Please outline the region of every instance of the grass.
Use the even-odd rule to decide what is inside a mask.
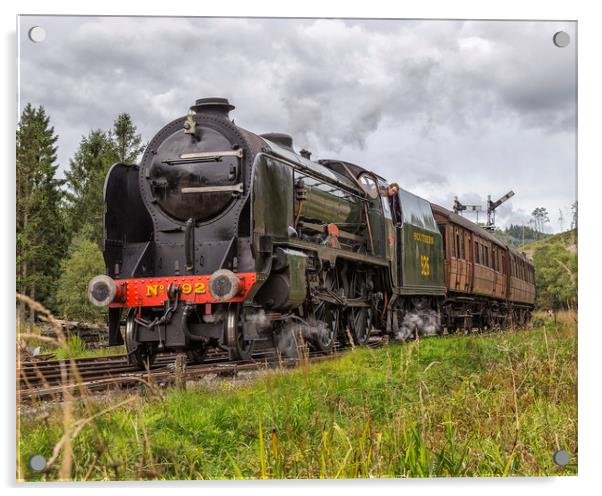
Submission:
[[[534,329],[490,334],[434,338],[377,349],[354,349],[341,358],[288,371],[268,371],[250,383],[222,380],[182,392],[172,389],[159,393],[133,396],[117,395],[107,400],[79,402],[67,431],[72,432],[70,477],[77,480],[150,479],[296,478],[554,475],[577,474],[577,339],[575,322],[567,318]],[[62,453],[57,449],[57,459],[44,474],[31,473],[26,464],[32,455],[41,454],[50,459],[65,430],[61,405],[48,412],[31,414],[21,419],[19,447],[20,477],[24,480],[58,480]],[[568,467],[555,466],[552,453],[563,448],[572,456]]]
[[[29,349],[40,348],[40,354],[54,354],[56,359],[81,358],[88,358],[100,356],[126,354],[126,349],[125,345],[112,347],[89,348],[77,333],[65,338],[65,344],[61,346],[59,342],[55,340],[44,340],[41,338],[42,334],[42,327],[28,325],[18,329],[18,334],[26,333],[30,336],[25,343]],[[40,335],[40,339],[35,338]]]
[[[89,358],[103,356],[126,354],[126,349],[125,345],[112,347],[88,348],[85,342],[77,335],[72,335],[66,339],[66,347],[50,347],[42,346],[40,353],[43,354],[50,353],[54,354],[56,359],[81,358]]]
[[[558,243],[568,249],[576,249],[577,239],[578,234],[576,229],[572,229],[549,236],[543,239],[532,241],[520,247],[520,251],[527,252],[531,257],[537,249],[550,244]]]

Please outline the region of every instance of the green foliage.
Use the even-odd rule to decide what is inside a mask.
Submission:
[[[54,355],[53,359],[79,358],[102,357],[112,355],[121,355],[127,353],[125,345],[119,346],[91,348],[77,334],[73,334],[66,339],[66,346],[60,346],[50,345],[46,340],[32,338],[28,338],[25,343],[28,349],[33,349],[39,346],[41,354],[50,354]],[[42,331],[45,325],[36,324],[34,325],[26,325],[19,329],[17,333],[27,333],[33,335],[42,335]]]
[[[69,337],[66,341],[66,345],[64,349],[57,350],[56,355],[56,359],[61,359],[74,358],[82,356],[86,351],[86,344],[78,335],[74,335]]]
[[[57,293],[60,274],[62,283],[68,280],[71,287],[60,287],[60,308],[64,315],[98,317],[98,312],[84,308],[78,298],[85,296],[74,294],[74,285],[78,278],[72,267],[60,266],[70,239],[91,240],[99,247],[102,241],[103,193],[105,177],[110,167],[117,162],[134,163],[145,147],[130,116],[126,113],[118,114],[111,131],[94,130],[83,138],[66,174],[66,181],[56,180],[56,146],[57,138],[43,107],[35,108],[28,103],[21,116],[16,135],[16,154],[17,162],[16,179],[17,291],[38,301],[53,311],[57,310]],[[98,264],[98,253],[89,254],[93,255],[83,269],[77,287],[87,284],[86,276],[93,269],[95,275],[106,270]],[[69,262],[71,266],[86,263],[79,252]],[[26,305],[19,305],[20,315],[22,321],[27,311]],[[79,245],[76,251],[87,249]],[[66,183],[68,191],[61,190]]]
[[[532,256],[539,247],[557,243],[569,250],[576,251],[578,234],[576,229],[572,229],[540,240],[530,242],[523,247],[523,250]]]
[[[562,324],[557,327],[479,335],[444,337],[391,345],[381,349],[356,349],[337,359],[292,370],[268,371],[252,383],[240,378],[214,380],[184,392],[176,390],[133,398],[131,403],[97,417],[80,432],[73,444],[73,477],[78,480],[119,479],[324,478],[543,475],[575,474],[577,470],[576,326]],[[62,411],[59,407],[42,425],[32,417],[22,419],[19,457],[24,479],[56,480],[56,465],[45,474],[27,472],[27,461],[33,453],[49,457],[63,433]],[[88,417],[125,399],[122,395],[89,403],[75,414]],[[560,446],[571,454],[571,463],[564,469],[553,464],[552,455]]]
[[[494,235],[501,241],[514,247],[521,249],[527,244],[538,240],[542,240],[550,237],[551,235],[537,231],[529,226],[517,224],[512,224],[503,230],[498,228],[495,229]]]
[[[58,138],[43,107],[35,108],[28,103],[22,114],[16,133],[16,260],[17,291],[41,302],[52,309],[57,277],[60,269],[60,262],[67,244],[67,234],[61,209],[63,194],[60,188],[63,183],[55,178],[57,168],[56,159],[56,142]],[[25,309],[23,305],[20,309],[21,318],[24,317]]]
[[[102,321],[106,313],[101,309],[90,304],[87,297],[87,286],[91,278],[99,274],[105,273],[105,266],[102,254],[96,243],[78,237],[73,241],[68,258],[62,263],[57,296],[57,300],[61,316],[66,319],[92,321]]]
[[[542,309],[551,308],[576,308],[577,302],[577,253],[572,251],[560,242],[556,241],[539,245],[534,250],[534,260],[536,273],[537,306]]]
[[[108,133],[98,130],[94,130],[86,137],[82,138],[79,148],[70,162],[70,168],[66,173],[69,189],[69,214],[71,231],[75,234],[84,228],[91,233],[91,239],[100,246],[102,239],[103,191],[105,177],[111,165],[117,161],[117,157],[113,143]]]
[[[126,350],[125,346],[121,346],[106,348],[88,348],[85,342],[77,335],[73,335],[66,339],[66,346],[61,348],[49,348],[42,346],[42,353],[52,353],[55,355],[54,359],[82,358],[101,357],[125,354]]]
[[[117,162],[130,163],[134,162],[143,150],[144,146],[140,135],[136,133],[136,128],[128,114],[120,114],[115,121],[113,129],[109,131],[95,130],[91,131],[88,136],[82,138],[79,148],[70,162],[70,167],[66,174],[67,182],[69,189],[69,216],[71,232],[87,238],[95,242],[100,246],[102,241],[102,228],[104,208],[103,201],[104,182],[110,167]]]
[[[109,135],[114,144],[117,161],[127,164],[135,163],[138,157],[143,151],[146,145],[143,144],[141,136],[136,133],[137,128],[133,123],[130,115],[126,113],[120,113],[114,123],[113,130],[109,131]]]
[[[575,201],[571,206],[571,229],[576,229],[578,226],[578,201]]]
[[[535,225],[535,229],[538,234],[542,234],[544,232],[544,228],[545,224],[550,222],[549,215],[545,207],[538,207],[533,210],[532,214],[531,214]]]
[[[539,232],[528,226],[511,224],[510,226],[505,228],[504,231],[496,230],[496,236],[500,237],[503,241],[507,242],[515,246],[520,246],[524,243],[527,243],[539,239],[548,237],[550,235]]]

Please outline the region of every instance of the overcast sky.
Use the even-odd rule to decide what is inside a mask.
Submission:
[[[455,194],[465,203],[485,203],[487,193],[496,199],[511,189],[517,194],[497,211],[498,226],[527,222],[534,207],[545,206],[550,213],[550,230],[559,231],[559,209],[563,209],[565,229],[570,221],[569,205],[576,199],[576,24],[571,22],[348,20],[50,17],[20,17],[20,110],[29,102],[46,107],[59,138],[59,158],[61,175],[82,138],[93,128],[109,129],[118,113],[129,112],[146,142],[168,121],[184,115],[195,99],[210,96],[226,96],[237,109],[230,114],[239,125],[255,132],[285,132],[292,135],[296,149],[308,148],[315,158],[341,158],[370,169],[411,191],[450,208]],[[42,26],[48,33],[44,42],[34,43],[27,38],[31,26]],[[553,34],[562,30],[571,36],[569,47],[559,48],[553,44]]]

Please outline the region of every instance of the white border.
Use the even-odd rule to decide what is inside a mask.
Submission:
[[[595,278],[601,276],[598,243],[602,240],[599,216],[596,212],[602,182],[599,171],[602,166],[600,118],[601,109],[600,46],[601,20],[591,2],[575,0],[569,2],[509,0],[493,3],[474,0],[447,0],[398,3],[375,0],[370,2],[326,1],[305,0],[301,2],[269,1],[193,2],[141,2],[136,6],[117,0],[72,3],[66,0],[2,2],[3,50],[3,90],[2,143],[4,172],[1,219],[5,242],[2,246],[2,295],[4,324],[2,328],[5,398],[2,414],[2,480],[10,493],[19,489],[14,482],[14,353],[14,225],[14,140],[16,107],[16,14],[155,15],[354,17],[510,19],[538,19],[577,20],[579,33],[579,217],[580,311],[579,381],[579,476],[567,478],[474,479],[454,480],[449,479],[374,481],[348,481],[212,482],[83,484],[93,494],[106,494],[107,486],[116,494],[125,494],[136,488],[152,494],[161,494],[174,488],[184,492],[227,492],[263,495],[274,491],[301,494],[311,491],[344,491],[359,494],[373,491],[395,493],[418,491],[430,493],[495,495],[518,491],[544,491],[549,494],[564,494],[599,486],[602,470],[598,465],[601,443],[600,379],[602,358],[601,333],[595,299],[598,293]],[[82,492],[82,485],[46,484],[38,488],[48,494],[74,494]],[[29,492],[36,487],[21,487]]]

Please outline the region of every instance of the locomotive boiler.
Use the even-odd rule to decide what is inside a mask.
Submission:
[[[126,344],[130,360],[141,367],[149,367],[158,351],[186,351],[194,361],[202,361],[210,346],[228,350],[233,359],[250,359],[255,342],[268,341],[276,345],[293,325],[303,329],[311,347],[324,352],[331,350],[336,340],[366,344],[374,328],[395,336],[412,324],[414,334],[429,327],[436,330],[459,323],[459,312],[474,314],[478,321],[479,304],[468,309],[457,302],[468,298],[462,291],[449,292],[448,233],[435,218],[431,203],[404,190],[390,198],[385,179],[357,165],[337,160],[312,160],[309,151],[295,152],[291,136],[278,133],[257,135],[234,124],[229,114],[235,108],[224,98],[198,99],[186,115],[168,124],[150,140],[139,165],[114,164],[105,181],[104,256],[108,273],[93,278],[87,292],[92,304],[109,307],[109,345]],[[496,304],[496,322],[507,315],[512,304],[506,292]]]

